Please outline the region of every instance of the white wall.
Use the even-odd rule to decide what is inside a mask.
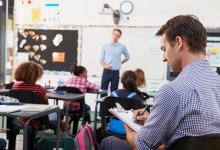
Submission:
[[[100,14],[103,7],[103,3],[107,3],[114,9],[119,9],[120,3],[124,0],[32,0],[32,4],[22,4],[22,0],[15,0],[15,27],[18,28],[27,25],[30,27],[38,28],[40,26],[50,29],[50,27],[58,29],[65,25],[78,25],[83,27],[82,46],[82,65],[88,66],[88,70],[98,76],[101,76],[100,71],[102,70],[98,63],[98,56],[101,45],[109,39],[110,40],[111,31],[114,26],[112,16],[111,14],[106,15]],[[152,91],[157,90],[164,82],[166,71],[164,64],[159,62],[161,61],[161,54],[157,53],[152,55],[149,51],[144,54],[141,51],[148,48],[144,46],[148,46],[151,39],[136,35],[137,32],[128,31],[130,27],[132,30],[149,26],[162,26],[167,20],[176,15],[185,14],[195,14],[206,27],[220,27],[220,17],[219,12],[220,0],[165,0],[131,0],[134,4],[134,11],[128,16],[123,16],[119,23],[120,26],[125,30],[125,34],[122,37],[121,41],[127,45],[129,50],[131,50],[131,58],[136,60],[129,63],[123,66],[122,71],[130,68],[132,69],[137,66],[146,67],[147,72],[153,71],[155,75],[155,70],[162,77],[155,81],[150,82],[149,86]],[[58,78],[67,79],[67,76],[55,76],[47,73],[40,82],[41,84],[45,84],[50,78],[52,86],[56,86]],[[40,20],[34,23],[32,21],[32,8],[39,8]],[[50,8],[45,6],[46,3],[58,3],[60,7],[54,7]],[[99,84],[100,78],[89,78],[96,83]],[[132,39],[136,39],[136,41],[141,41],[141,44],[137,42],[133,43]],[[99,32],[98,27],[102,28],[103,32]],[[129,17],[129,21],[123,18]],[[137,61],[138,57],[142,58]],[[44,20],[49,18],[52,20]],[[140,48],[143,44],[143,49]],[[137,46],[133,45],[136,43]]]
[[[205,26],[216,27],[220,27],[220,18],[219,11],[220,1],[218,0],[165,0],[167,1],[159,0],[131,0],[134,4],[134,10],[130,16],[129,14],[130,20],[128,21],[121,21],[119,25],[146,26],[160,26],[166,22],[170,18],[176,15],[183,14],[193,14],[197,16],[202,22]],[[15,23],[18,24],[32,24],[31,19],[31,8],[42,8],[42,16],[47,15],[53,14],[54,9],[48,9],[50,8],[45,7],[45,3],[59,3],[61,7],[55,8],[56,10],[61,12],[60,17],[60,24],[85,25],[113,25],[112,16],[110,15],[99,15],[103,7],[103,3],[107,3],[114,9],[119,9],[120,3],[124,0],[55,0],[51,1],[47,0],[33,0],[31,5],[26,4],[22,6],[22,0],[16,0],[15,3],[16,18]]]

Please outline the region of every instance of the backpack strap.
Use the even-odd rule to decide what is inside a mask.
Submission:
[[[131,98],[137,94],[136,92],[134,92],[130,93],[127,97],[127,98]]]
[[[118,97],[118,94],[114,91],[113,90],[112,94],[114,97]]]

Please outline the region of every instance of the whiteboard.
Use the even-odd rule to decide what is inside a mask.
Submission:
[[[140,28],[136,27],[132,28],[133,27],[121,27],[122,33],[121,40],[120,38],[119,42],[124,43],[127,48],[131,57],[129,61],[122,65],[121,74],[127,70],[133,70],[137,68],[140,68],[144,70],[146,75],[147,79],[154,80],[163,80],[165,77],[166,64],[162,60],[162,52],[160,49],[160,37],[154,36],[158,29],[157,27],[144,27]],[[113,28],[111,27],[86,27],[83,29],[82,44],[82,56],[81,65],[85,66],[88,71],[88,75],[95,75],[101,78],[103,68],[100,66],[99,61],[100,52],[103,44],[111,41],[111,36]]]

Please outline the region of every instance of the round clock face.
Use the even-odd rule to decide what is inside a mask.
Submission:
[[[120,5],[120,9],[121,13],[126,14],[128,14],[132,12],[133,8],[133,3],[130,1],[123,1]]]

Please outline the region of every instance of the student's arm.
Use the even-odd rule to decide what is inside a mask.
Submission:
[[[43,98],[44,102],[44,104],[49,104],[48,101],[48,96],[45,94]]]

